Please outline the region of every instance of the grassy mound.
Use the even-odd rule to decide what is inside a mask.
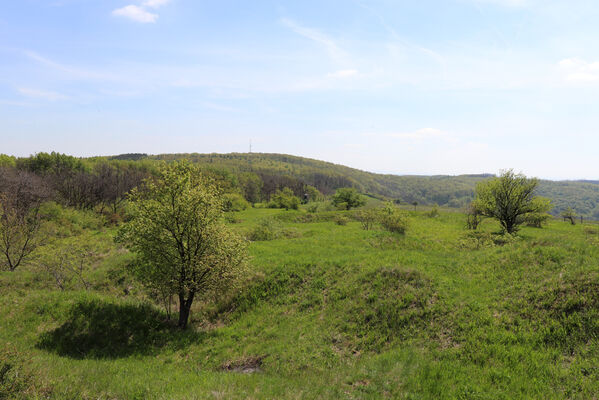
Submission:
[[[558,283],[552,283],[535,290],[528,297],[526,302],[530,305],[524,310],[534,319],[538,322],[538,329],[539,339],[546,344],[566,348],[571,350],[577,345],[599,340],[599,274],[581,274]]]
[[[378,350],[395,339],[408,339],[416,337],[429,326],[431,322],[440,311],[437,294],[434,289],[432,282],[417,271],[407,270],[397,267],[380,267],[360,277],[347,294],[346,301],[347,310],[346,315],[347,321],[342,328],[345,333],[356,336],[360,347]]]

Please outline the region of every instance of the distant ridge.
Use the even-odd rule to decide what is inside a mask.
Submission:
[[[128,153],[108,158],[119,160],[168,160],[187,159],[212,168],[219,168],[234,173],[255,173],[268,182],[274,181],[283,182],[286,186],[300,188],[305,184],[315,186],[325,194],[329,194],[339,187],[353,186],[362,192],[405,203],[432,204],[457,208],[463,208],[473,199],[476,183],[496,175],[488,173],[459,175],[438,175],[434,176],[378,174],[329,162],[286,154],[270,153],[189,153],[149,155],[142,153]],[[599,220],[599,180],[571,180],[561,181],[541,180],[537,194],[550,198],[554,205],[553,214],[558,215],[568,207],[572,207],[578,214],[588,218]]]

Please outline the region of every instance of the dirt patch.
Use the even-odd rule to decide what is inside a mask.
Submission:
[[[251,356],[236,360],[228,361],[222,365],[221,365],[220,369],[224,371],[234,372],[247,374],[248,373],[253,373],[262,372],[262,368],[261,368],[263,360],[268,356],[263,355],[261,356]]]

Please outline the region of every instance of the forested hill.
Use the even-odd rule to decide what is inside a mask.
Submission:
[[[142,154],[121,155],[112,158],[127,160],[172,160],[185,158],[209,167],[226,170],[236,175],[250,174],[259,176],[263,182],[262,192],[267,195],[274,192],[278,187],[287,186],[299,193],[306,184],[315,187],[325,194],[329,194],[339,187],[353,186],[363,192],[385,197],[406,203],[431,204],[458,208],[463,207],[473,198],[476,183],[493,176],[489,174],[450,176],[406,176],[372,173],[332,163],[302,157],[280,154],[253,153],[205,154],[168,154],[149,156]],[[555,206],[551,213],[558,215],[568,207],[572,207],[578,214],[588,218],[599,220],[599,181],[554,181],[542,180],[537,194],[550,198]]]

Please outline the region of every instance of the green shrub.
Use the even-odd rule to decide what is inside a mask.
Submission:
[[[347,225],[347,224],[349,221],[350,220],[346,217],[342,215],[336,215],[334,219],[335,224],[343,226]]]
[[[262,218],[258,223],[248,234],[248,240],[255,241],[262,241],[273,240],[280,236],[281,231],[282,227],[279,221],[272,218]]]
[[[427,216],[431,218],[435,218],[439,216],[440,214],[439,210],[439,206],[436,204],[434,204],[430,211],[427,214]]]
[[[384,229],[390,232],[394,233],[405,234],[409,226],[409,221],[405,213],[401,210],[388,203],[381,212],[380,217],[380,222]]]
[[[550,214],[546,213],[541,213],[537,212],[535,213],[531,213],[525,216],[525,221],[527,226],[532,227],[538,228],[542,228],[552,216]]]
[[[236,211],[242,211],[248,208],[249,204],[243,197],[243,196],[237,193],[228,193],[223,196],[223,211],[227,212]]]
[[[379,221],[380,217],[379,211],[375,209],[370,209],[366,210],[362,210],[358,211],[354,214],[354,219],[360,222],[362,229],[369,230],[373,228],[375,224]]]
[[[357,191],[355,188],[339,188],[336,192],[332,199],[332,204],[339,210],[348,210],[352,208],[356,208],[362,206],[366,203],[366,199],[361,195]]]
[[[293,191],[289,188],[285,187],[274,194],[271,200],[268,204],[268,208],[283,208],[287,210],[292,209],[298,209],[300,203],[300,199],[294,195]]]
[[[225,215],[224,218],[225,222],[232,224],[237,224],[242,222],[242,220],[241,219],[236,217],[233,215]]]

